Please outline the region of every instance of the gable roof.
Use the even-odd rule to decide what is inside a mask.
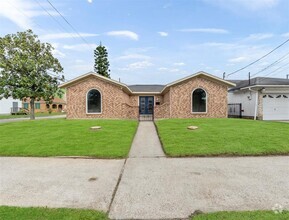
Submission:
[[[105,81],[118,85],[122,87],[126,90],[126,92],[133,94],[145,93],[149,93],[160,94],[164,92],[170,87],[199,76],[203,76],[218,82],[226,85],[230,87],[236,86],[236,84],[232,82],[227,81],[202,71],[196,73],[191,75],[175,81],[166,85],[131,85],[129,86],[125,84],[109,78],[103,76],[93,72],[89,72],[74,79],[64,83],[59,86],[61,88],[65,88],[84,79],[88,77],[93,76]]]
[[[162,92],[166,90],[165,89],[169,88],[169,87],[183,82],[199,76],[204,76],[218,82],[225,84],[230,87],[232,87],[236,86],[236,84],[225,80],[210,74],[203,71],[200,71],[196,73],[183,78],[175,81],[166,85],[165,87],[162,91]]]
[[[160,93],[162,91],[165,86],[166,85],[130,85],[128,86],[133,93],[145,93],[149,92],[156,93]]]
[[[229,90],[232,91],[239,90],[245,88],[261,86],[273,86],[277,87],[288,86],[289,88],[289,79],[276,78],[264,77],[257,77],[250,79],[250,83],[249,80],[242,80],[237,83],[236,86]]]
[[[85,74],[75,78],[71,80],[60,85],[59,88],[65,88],[71,85],[88,77],[93,76],[105,81],[109,82],[113,84],[118,85],[125,88],[128,91],[126,92],[132,93],[132,92],[126,84],[120,82],[101,75],[94,72],[89,72]]]

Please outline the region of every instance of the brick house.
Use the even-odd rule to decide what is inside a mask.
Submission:
[[[65,111],[66,107],[66,101],[60,98],[56,97],[52,100],[52,103],[49,103],[43,100],[35,101],[35,113],[46,113],[50,111],[53,112],[60,112]],[[27,99],[22,101],[22,107],[30,111],[30,100],[28,97]]]
[[[71,119],[76,118],[118,118],[137,119],[143,117],[150,117],[158,119],[163,118],[191,118],[212,117],[216,118],[227,117],[227,92],[229,87],[235,86],[235,84],[224,80],[204,72],[199,72],[166,85],[128,85],[102,76],[93,72],[89,72],[72,80],[62,84],[60,88],[66,88],[67,105],[66,109],[67,113],[67,118]]]

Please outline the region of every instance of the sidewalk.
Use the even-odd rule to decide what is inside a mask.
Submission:
[[[0,119],[0,123],[3,123],[14,122],[26,120],[30,120],[30,118],[14,118],[10,119]],[[57,115],[53,116],[48,116],[38,117],[34,118],[37,120],[42,119],[53,119],[62,118],[66,118],[66,115]]]

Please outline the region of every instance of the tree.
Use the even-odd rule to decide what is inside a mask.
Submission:
[[[52,52],[54,48],[48,43],[41,43],[37,35],[33,34],[33,30],[29,30],[22,32],[18,32],[15,34],[9,34],[4,37],[0,37],[0,99],[5,98],[12,97],[15,99],[30,99],[30,119],[35,119],[34,108],[35,110],[34,102],[42,99],[50,103],[54,98],[55,93],[56,94],[62,97],[63,91],[57,88],[61,81],[64,81],[64,76],[59,74],[63,71],[63,69],[58,59],[54,58]]]
[[[100,45],[96,47],[96,48],[94,51],[95,62],[94,67],[94,71],[99,74],[106,77],[110,78],[110,76],[109,71],[110,73],[109,67],[110,65],[108,59],[108,54],[106,49],[104,45],[103,47],[100,42]]]

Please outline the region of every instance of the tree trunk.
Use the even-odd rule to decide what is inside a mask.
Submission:
[[[35,104],[35,98],[30,98],[30,120],[35,120],[35,107],[34,102]]]

